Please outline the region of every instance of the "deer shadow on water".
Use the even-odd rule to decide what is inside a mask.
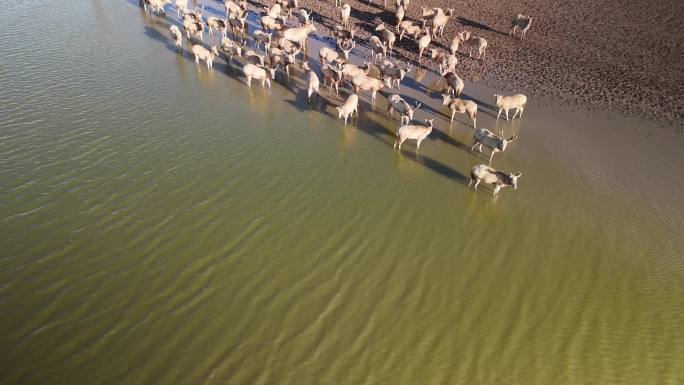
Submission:
[[[389,147],[399,155],[416,162],[429,169],[441,175],[464,185],[468,185],[469,179],[465,175],[445,164],[431,157],[422,154],[416,149],[409,149],[405,148],[399,151],[394,150],[394,145],[396,137],[396,133],[377,121],[377,114],[364,110],[365,114],[360,114],[359,120],[355,123],[358,130],[367,134]],[[434,128],[430,135],[436,139],[441,140],[449,136]],[[464,148],[464,145],[450,137],[449,143]],[[375,120],[369,117],[376,114]],[[409,143],[405,141],[404,146]]]
[[[145,30],[144,34],[150,38],[162,42],[168,50],[181,56],[194,63],[194,55],[191,50],[183,47],[177,47],[171,38],[153,27],[145,26]],[[215,60],[220,57],[218,56],[214,59],[213,65],[214,69],[230,65],[226,62],[225,66]],[[199,39],[192,38],[188,40],[191,46],[196,44],[203,45]],[[206,69],[206,64],[204,61],[200,61],[200,66],[204,66]],[[225,61],[226,59],[222,56],[220,56]]]
[[[418,151],[402,150],[401,152],[403,156],[414,161],[435,172],[443,176],[460,183],[465,186],[469,186],[470,179],[465,175],[447,165],[432,158],[422,155]]]
[[[152,27],[146,25],[144,28],[144,34],[151,39],[156,40],[164,44],[168,50],[178,54],[181,54],[186,50],[181,47],[180,50],[176,47],[173,41],[170,36],[165,35],[158,30]],[[192,58],[192,53],[190,53],[190,54]],[[194,59],[191,60],[194,61]]]
[[[434,135],[435,139],[440,140],[463,151],[470,152],[470,147],[454,138],[446,133],[434,128],[430,136]],[[454,128],[450,127],[450,131]]]
[[[302,92],[292,91],[294,99],[285,99],[283,100],[303,113],[310,112],[317,112],[327,116],[332,119],[337,119],[337,115],[335,115],[327,109],[328,102],[323,96],[313,94],[310,103],[307,99],[306,90]]]
[[[359,116],[349,117],[348,124],[344,128],[355,129],[372,137],[393,150],[396,135],[395,131],[389,128],[380,121],[387,118],[382,108],[378,110],[377,101],[372,103],[364,98],[359,98]],[[334,108],[328,108],[341,106],[352,91],[347,89],[340,89],[340,96],[334,95],[322,89],[320,95],[312,95],[311,104],[306,98],[306,87],[295,86],[291,87],[283,86],[293,94],[295,99],[285,99],[285,102],[293,106],[302,112],[309,112],[314,111],[325,115],[343,125]],[[421,154],[415,150],[405,149],[399,154],[443,176],[465,185],[469,184],[469,178],[447,165],[435,159]],[[465,151],[471,151],[469,147],[443,132],[434,128],[430,135],[430,139],[439,140]]]
[[[387,118],[376,107],[375,105],[364,99],[359,99],[359,115],[349,118],[346,128],[352,128],[370,136],[394,151],[394,145],[396,137],[396,132],[380,121]],[[469,184],[469,179],[465,175],[445,164],[431,157],[423,155],[414,149],[404,149],[398,154],[418,163],[427,168],[443,176],[465,185]],[[328,105],[337,106],[342,105],[333,103],[328,97],[321,95],[312,96],[312,104],[308,103],[305,92],[294,92],[295,100],[284,100],[302,112],[317,111],[342,124],[336,113],[328,107]],[[466,151],[471,149],[438,129],[433,129],[430,137],[435,140],[440,140]],[[352,92],[345,90],[340,90],[342,102],[347,98],[341,95]]]
[[[467,100],[471,100],[475,102],[478,106],[478,115],[481,113],[489,116],[493,118],[497,117],[496,113],[488,111],[480,107],[483,107],[493,111],[498,112],[498,107],[495,106],[488,103],[484,102],[480,99],[468,96],[464,94],[461,95],[467,97],[462,99]]]

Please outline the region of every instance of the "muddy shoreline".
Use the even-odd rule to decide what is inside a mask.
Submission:
[[[553,96],[533,96],[528,102],[525,118],[511,121],[495,120],[498,109],[494,104],[492,95],[501,89],[501,85],[490,79],[475,79],[465,76],[465,88],[463,98],[475,101],[478,105],[478,127],[504,131],[505,135],[516,134],[526,137],[524,142],[515,142],[522,152],[536,152],[542,147],[545,154],[563,162],[567,170],[582,176],[591,186],[605,195],[621,196],[630,201],[648,205],[652,211],[673,230],[681,225],[681,201],[675,193],[683,187],[680,180],[675,182],[660,176],[677,174],[681,159],[679,148],[682,131],[681,125],[671,129],[663,119],[645,119],[597,105],[593,108],[572,102],[572,95]],[[427,67],[410,72],[402,83],[400,90],[384,88],[379,91],[377,102],[371,103],[367,92],[360,92],[361,113],[377,125],[376,129],[394,139],[394,131],[398,124],[398,117],[390,119],[385,116],[388,94],[397,93],[412,104],[418,101],[423,105],[413,119],[435,118],[435,129],[431,135],[433,139],[444,141],[468,153],[472,136],[472,128],[466,115],[456,114],[454,123],[450,125],[447,110],[442,106],[440,92],[443,82],[430,63]],[[276,83],[296,94],[303,110],[321,112],[337,119],[334,107],[340,105],[351,91],[347,85],[340,87],[340,95],[332,94],[321,87],[321,94],[312,105],[304,98],[306,87],[301,69],[296,65],[291,71],[292,76],[288,79],[279,74]],[[309,39],[307,62],[319,74],[318,50],[323,46],[334,46],[334,41],[321,26],[331,26],[336,22],[325,18],[316,21],[317,33]],[[370,58],[365,44],[357,43],[357,48],[353,50],[349,60],[359,65]],[[250,29],[259,28],[257,15],[260,10],[251,2]],[[240,70],[232,65],[226,65],[226,72],[244,82]],[[218,6],[207,6],[206,11],[220,16]],[[365,125],[354,121],[351,126],[367,132]],[[525,169],[526,174],[533,177],[534,169]],[[468,171],[466,167],[455,171],[462,174]],[[559,142],[573,145],[558,147]],[[215,70],[222,67],[215,64]]]
[[[669,124],[660,115],[657,119],[640,117],[599,104],[586,106],[572,99],[572,95],[542,95],[532,93],[526,109],[526,117],[508,122],[496,119],[498,108],[494,105],[493,94],[503,89],[501,84],[490,79],[464,77],[465,87],[462,98],[475,101],[478,106],[478,128],[503,129],[506,134],[533,135],[527,140],[538,141],[537,146],[547,147],[548,155],[562,160],[568,169],[580,174],[593,186],[602,192],[627,196],[647,205],[673,229],[681,227],[681,201],[676,194],[684,186],[680,180],[674,181],[661,175],[676,175],[681,162],[680,141],[682,134],[682,124]],[[373,117],[380,130],[394,139],[394,130],[398,125],[398,117],[391,119],[386,118],[387,98],[392,93],[399,94],[410,103],[421,102],[422,106],[414,118],[417,122],[427,118],[435,118],[435,128],[432,135],[468,152],[472,136],[472,127],[466,115],[456,114],[453,124],[449,123],[447,111],[442,105],[440,95],[444,82],[429,62],[425,66],[409,73],[401,84],[401,90],[384,88],[379,91],[377,102],[371,103],[367,92],[360,92],[360,109],[364,115]],[[324,46],[334,46],[334,39],[323,29],[337,22],[323,17],[316,20],[317,33],[310,37],[306,60],[313,69],[320,73],[318,50]],[[335,106],[341,105],[351,91],[347,85],[342,85],[338,96],[321,87],[321,94],[312,106],[301,98],[302,109],[323,112],[336,120]],[[306,86],[300,66],[294,66],[289,79],[279,74],[275,83],[299,95],[305,95]],[[366,45],[360,41],[349,57],[352,63],[360,64],[370,59]],[[258,3],[250,2],[250,31],[260,28],[258,16],[261,9]],[[205,12],[218,16],[225,12],[218,4],[198,2],[205,5]],[[244,82],[240,69],[233,64],[226,64],[224,71]],[[174,15],[168,15],[165,22],[178,23]],[[558,148],[559,143],[576,143],[566,148]],[[215,63],[215,70],[223,67]],[[362,125],[351,124],[363,130]],[[515,146],[525,146],[518,141]],[[460,66],[468,61],[462,60]]]
[[[458,73],[467,80],[501,88],[505,92],[524,92],[533,97],[549,99],[580,106],[590,110],[606,110],[637,117],[657,120],[682,132],[680,121],[684,114],[681,81],[684,76],[684,60],[681,48],[684,32],[681,21],[671,15],[682,14],[684,3],[669,0],[637,12],[636,6],[613,1],[600,5],[582,1],[569,5],[562,1],[536,1],[518,5],[495,1],[474,3],[461,1],[431,0],[411,3],[405,19],[419,20],[422,7],[455,8],[455,14],[446,26],[443,38],[434,38],[430,47],[444,50],[458,31],[466,30],[487,40],[489,44],[485,61],[478,61],[459,51]],[[390,0],[385,7],[377,0],[370,4],[365,1],[347,1],[352,7],[352,21],[357,29],[357,40],[362,43],[370,36],[374,27],[381,22],[391,25],[395,24],[394,5]],[[299,0],[300,7],[314,11],[318,17],[319,35],[327,36],[340,17],[333,1]],[[521,41],[508,35],[510,16],[517,13],[533,15],[536,19],[525,40]],[[413,39],[406,39],[396,45],[397,58],[416,62],[417,47]],[[630,11],[660,23],[634,23]],[[255,12],[270,2],[263,0],[250,0],[250,9]],[[422,60],[431,70],[436,67],[433,62]],[[578,20],[572,25],[568,20]]]

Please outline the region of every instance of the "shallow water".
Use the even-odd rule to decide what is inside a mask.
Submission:
[[[672,173],[681,162],[681,135],[623,127],[619,136],[603,116],[595,119],[532,102],[523,120],[495,123],[488,108],[480,112],[479,126],[517,132],[521,138],[494,159],[494,167],[523,172],[518,190],[505,189],[495,201],[487,188],[477,194],[467,188],[470,167],[484,160],[467,152],[471,129],[457,122],[451,130],[440,111],[426,107],[417,117],[437,116],[436,129],[417,156],[412,142],[400,154],[392,150],[394,123],[384,117],[382,96],[373,113],[364,101],[359,121],[346,127],[337,120],[333,106],[320,100],[309,107],[299,81],[280,79],[271,89],[246,88],[239,72],[217,58],[213,71],[196,67],[187,53],[178,56],[167,37],[167,22],[143,14],[136,2],[72,0],[58,4],[42,1],[13,2],[2,6],[0,120],[0,384],[672,384],[684,382],[684,264],[681,239],[682,203],[677,197],[682,177]],[[485,99],[491,90],[474,87],[473,96]],[[414,94],[419,86],[409,80],[403,91]]]

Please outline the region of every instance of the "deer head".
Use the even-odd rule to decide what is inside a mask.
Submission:
[[[522,176],[522,174],[521,172],[517,172],[509,175],[509,176],[511,180],[512,187],[515,189],[517,189],[517,182],[518,178]]]

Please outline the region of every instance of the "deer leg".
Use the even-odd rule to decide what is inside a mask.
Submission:
[[[497,116],[497,120],[498,120],[502,111],[502,109],[500,108]]]
[[[506,116],[506,120],[509,121],[508,110],[507,108],[505,111]]]
[[[481,180],[478,178],[475,183],[474,185],[474,189],[476,192],[479,184],[480,184]]]
[[[499,185],[497,184],[494,189],[493,191],[493,195],[495,198],[498,194],[500,189],[501,189],[501,185]]]

